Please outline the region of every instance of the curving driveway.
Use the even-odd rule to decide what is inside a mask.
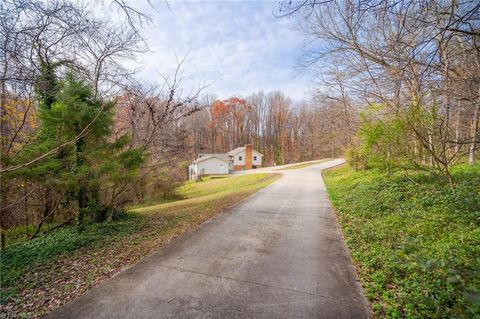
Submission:
[[[357,279],[325,189],[320,173],[323,169],[340,163],[344,160],[334,160],[301,169],[285,171],[282,178],[202,225],[196,230],[180,238],[163,249],[51,314],[48,318],[351,318],[360,319],[369,317],[368,307]]]

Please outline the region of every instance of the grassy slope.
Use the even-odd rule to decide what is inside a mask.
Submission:
[[[304,163],[302,163],[286,167],[287,168],[282,168],[276,169],[276,171],[291,170],[303,168],[318,164],[331,160],[330,158],[326,158],[328,159],[324,159],[316,161]]]
[[[188,182],[179,189],[182,200],[172,201],[157,205],[134,209],[120,220],[109,223],[90,225],[85,231],[80,233],[73,227],[60,229],[47,236],[25,243],[19,243],[10,247],[2,256],[1,279],[2,304],[1,315],[11,318],[39,317],[93,287],[160,248],[173,238],[197,226],[221,211],[269,184],[279,177],[279,174],[253,174],[219,179],[208,178],[200,183]]]
[[[458,184],[456,191],[452,192],[442,180],[421,174],[408,178],[400,176],[387,177],[373,170],[357,172],[346,166],[330,170],[324,173],[329,195],[337,211],[349,247],[367,296],[377,317],[382,318],[480,318],[480,164],[473,167],[463,166],[456,167],[454,174]]]

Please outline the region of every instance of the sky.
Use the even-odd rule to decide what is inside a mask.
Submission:
[[[280,90],[297,101],[307,97],[306,93],[309,85],[308,77],[298,69],[304,38],[296,26],[295,20],[291,18],[276,18],[273,13],[278,11],[278,1],[221,1],[217,2],[181,1],[168,1],[168,7],[164,1],[152,2],[153,8],[138,0],[134,4],[144,12],[149,13],[152,19],[152,25],[145,31],[150,52],[139,56],[138,61],[143,68],[139,75],[142,80],[152,83],[162,81],[161,74],[171,75],[176,66],[176,60],[186,58],[181,71],[183,88],[188,91],[202,86],[209,85],[203,92],[216,94],[221,99],[232,96],[245,96],[261,90],[267,91]]]

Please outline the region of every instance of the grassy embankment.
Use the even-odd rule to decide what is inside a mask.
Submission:
[[[109,223],[93,224],[81,233],[74,227],[67,227],[56,230],[46,236],[40,237],[28,242],[18,242],[10,245],[1,257],[1,315],[11,318],[23,318],[38,317],[74,298],[162,247],[172,239],[194,228],[218,213],[276,180],[281,174],[253,174],[235,177],[217,178],[207,178],[200,182],[188,182],[179,189],[179,199],[158,204],[134,208],[119,220]]]
[[[299,169],[315,165],[332,160],[331,158],[327,158],[325,159],[309,162],[301,163],[294,165],[288,166],[284,168],[280,168],[276,169],[276,171],[280,171],[289,170]]]
[[[472,166],[460,165],[454,168],[454,176],[457,182],[456,190],[452,192],[447,183],[439,178],[420,173],[408,178],[400,175],[388,177],[374,170],[355,172],[350,167],[344,166],[323,172],[330,197],[336,209],[349,248],[367,297],[371,303],[373,311],[378,318],[480,318],[480,165]]]

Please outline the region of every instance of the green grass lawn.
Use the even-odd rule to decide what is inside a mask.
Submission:
[[[374,170],[356,172],[347,165],[324,172],[325,182],[332,202],[336,209],[349,248],[367,297],[371,303],[372,308],[377,318],[480,318],[480,165],[472,166],[462,165],[454,168],[454,176],[457,182],[456,191],[451,191],[447,183],[439,178],[420,173],[409,177],[399,175],[388,177]]]
[[[109,223],[91,224],[81,233],[74,227],[65,227],[54,231],[46,236],[41,236],[29,242],[19,241],[9,246],[1,257],[1,301],[2,313],[6,313],[8,318],[22,318],[39,317],[98,284],[128,266],[133,264],[162,247],[172,239],[194,228],[223,210],[271,183],[278,178],[281,174],[253,174],[224,178],[207,178],[200,182],[186,182],[179,190],[179,199],[148,206],[133,208],[119,219]]]
[[[322,163],[331,160],[330,158],[326,158],[328,159],[323,159],[321,160],[304,163],[302,163],[290,166],[283,168],[276,169],[276,171],[290,170],[299,169]]]

